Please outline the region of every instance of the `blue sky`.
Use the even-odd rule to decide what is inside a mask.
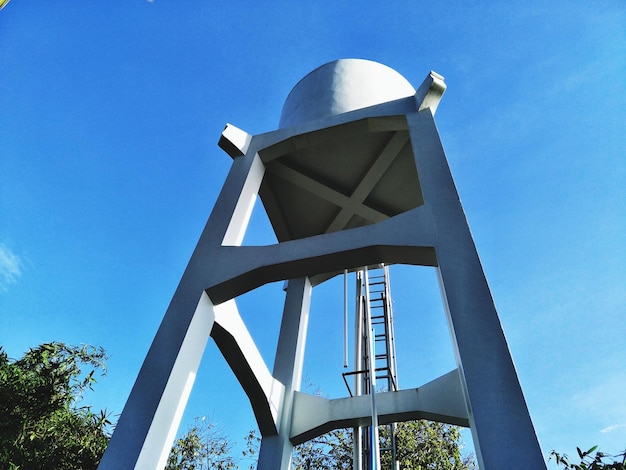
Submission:
[[[299,79],[321,64],[344,56],[372,59],[394,68],[417,87],[431,69],[445,76],[448,89],[435,116],[543,449],[567,451],[597,444],[610,453],[626,449],[626,352],[623,327],[626,310],[626,157],[626,4],[620,1],[440,2],[283,2],[131,1],[39,2],[12,0],[0,13],[0,343],[13,358],[41,342],[54,340],[101,345],[110,353],[109,372],[89,398],[95,405],[119,414],[144,357],[229,169],[230,159],[215,145],[227,121],[253,134],[275,130],[284,98]],[[422,329],[405,339],[399,337],[401,386],[415,386],[455,366],[432,271],[398,267],[391,274],[397,321],[402,323],[402,305],[423,305]],[[334,282],[315,290],[305,375],[328,395],[341,395],[341,283]],[[209,345],[184,420],[203,415],[215,418],[236,441],[255,424],[242,393],[214,347]],[[279,285],[269,286],[240,300],[240,309],[270,366],[281,309]],[[253,240],[266,240],[262,214],[255,214]],[[418,349],[408,347],[420,337]]]

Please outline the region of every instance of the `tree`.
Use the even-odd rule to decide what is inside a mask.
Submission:
[[[0,346],[0,467],[21,470],[41,468],[70,469],[96,469],[110,438],[110,423],[105,411],[94,413],[89,406],[78,406],[84,392],[91,389],[96,380],[94,376],[97,372],[104,375],[106,371],[105,362],[106,356],[103,349],[90,346],[70,346],[60,342],[50,342],[31,349],[19,360],[9,359],[5,351]]]
[[[397,457],[400,462],[400,468],[410,470],[475,470],[477,467],[472,456],[463,458],[460,430],[455,426],[422,420],[397,423],[396,434],[398,451]],[[222,434],[216,431],[213,423],[196,420],[196,424],[190,427],[184,435],[176,441],[169,458],[167,470],[197,470],[206,468],[225,469],[235,469],[240,460],[231,456],[232,445]],[[291,470],[326,470],[353,469],[352,429],[336,429],[330,432],[294,447]],[[251,462],[250,469],[255,469],[260,439],[257,432],[252,430],[245,439],[246,447],[241,456]],[[381,451],[381,469],[393,469],[390,453]],[[381,426],[381,449],[385,446],[389,439],[389,427]]]
[[[424,470],[428,469],[447,470],[468,470],[477,468],[472,456],[463,456],[461,452],[462,446],[460,428],[452,425],[424,420],[417,420],[397,423],[395,432],[396,436],[397,459],[400,463],[400,468],[410,470]],[[391,454],[387,452],[381,455],[382,468],[393,468],[391,464]],[[385,426],[381,430],[381,438],[388,442],[390,437],[389,427]],[[386,446],[385,442],[381,448]]]
[[[85,391],[92,389],[96,373],[104,375],[106,371],[104,349],[91,346],[72,346],[59,342],[51,342],[31,349],[19,360],[10,359],[0,346],[0,468],[18,470],[49,468],[63,470],[96,468],[109,441],[111,424],[105,411],[94,413],[89,406],[78,406]],[[250,469],[254,468],[258,454],[259,436],[252,430],[245,439],[246,448],[239,459],[232,455],[233,443],[221,433],[216,424],[203,418],[197,420],[174,444],[167,463],[167,470],[196,470],[205,469],[230,470],[236,468],[241,459],[251,462]],[[424,469],[465,470],[474,468],[471,461],[461,460],[459,429],[452,426],[424,421],[397,424],[398,457],[404,469]],[[347,469],[352,467],[352,434],[350,430],[338,429],[295,447],[292,468],[296,470],[313,469]],[[381,447],[385,447],[390,438],[387,427],[381,427]],[[382,453],[383,468],[392,468],[389,454]],[[623,467],[571,467],[579,470],[589,468],[623,469]]]
[[[580,463],[570,462],[569,457],[565,454],[560,454],[553,450],[550,454],[550,460],[555,459],[557,465],[562,465],[561,469],[588,470],[626,470],[626,451],[617,455],[611,455],[596,451],[598,446],[595,446],[586,451],[582,451],[578,446],[577,450],[578,455],[581,460]],[[614,461],[612,463],[604,460],[606,459]]]
[[[230,455],[233,444],[217,428],[215,423],[207,420],[204,416],[200,419],[196,418],[195,424],[190,426],[185,434],[175,441],[168,458],[166,470],[197,470],[206,469],[229,470],[236,468],[235,459]]]
[[[395,431],[397,452],[396,458],[400,463],[400,468],[410,470],[471,470],[477,468],[473,457],[463,457],[461,451],[462,447],[460,430],[457,426],[423,420],[397,423]],[[294,450],[292,469],[297,470],[320,469],[352,469],[352,431],[345,429],[338,429],[297,446]],[[380,449],[389,448],[391,436],[389,426],[380,426]],[[392,456],[390,452],[381,452],[381,469],[393,469]]]
[[[292,464],[291,468],[294,470],[324,469],[352,469],[353,458],[352,451],[352,431],[348,429],[336,429],[334,430],[305,442],[295,447],[292,458]]]

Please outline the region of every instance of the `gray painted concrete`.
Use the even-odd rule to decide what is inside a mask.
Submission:
[[[469,427],[469,417],[458,371],[454,370],[449,373],[416,389],[409,389],[392,392],[380,392],[376,394],[379,423],[383,424],[416,419],[427,419],[465,427]],[[371,425],[371,405],[369,395],[333,399],[329,399],[304,393],[295,393],[294,415],[290,439],[296,445],[335,429]]]
[[[273,374],[276,380],[283,384],[285,388],[280,411],[279,429],[277,434],[264,434],[261,443],[259,455],[258,468],[289,468],[294,444],[291,439],[292,420],[294,415],[294,394],[299,391],[301,382],[312,286],[307,278],[300,278],[289,281],[274,365],[274,370]]]
[[[281,128],[291,127],[296,124],[308,122],[386,102],[415,95],[415,90],[405,78],[393,69],[373,61],[358,59],[341,59],[323,65],[311,72],[296,84],[288,96],[283,107],[279,124]]]
[[[471,426],[479,464],[484,469],[546,469],[507,345],[432,116],[445,89],[442,78],[432,72],[410,97],[401,85],[399,95],[379,104],[363,98],[362,90],[381,83],[358,74],[361,68],[376,69],[396,87],[403,81],[378,64],[349,61],[331,69],[352,79],[332,81],[331,99],[307,100],[301,108],[296,103],[309,86],[307,78],[289,98],[280,130],[253,136],[228,124],[219,144],[233,159],[231,170],[151,347],[101,463],[101,469],[162,468],[175,435],[209,334],[214,338],[249,397],[263,437],[260,469],[288,469],[291,445],[341,423],[365,420],[362,396],[324,403],[298,392],[311,286],[345,270],[367,265],[400,263],[430,266],[437,268],[459,370],[416,390],[402,391],[380,396],[382,419],[402,420],[425,416]],[[280,357],[271,375],[239,316],[233,298],[259,286],[281,279],[290,279],[277,353]],[[241,246],[256,194],[261,195],[280,242],[270,246]],[[343,173],[349,196],[342,198],[319,173],[328,170],[335,172],[352,163],[365,171]],[[302,229],[280,214],[290,213],[289,200],[321,216]],[[364,142],[381,143],[381,137],[397,143],[368,154],[367,161],[357,160],[367,148],[351,151]],[[413,196],[399,206],[385,193],[400,184]],[[289,159],[312,164],[293,172],[282,168]],[[329,222],[324,216],[329,206],[342,215]],[[276,197],[289,186],[293,199]],[[440,387],[449,391],[433,395],[425,392]],[[386,208],[382,211],[371,206],[371,198]],[[326,155],[323,166],[314,156]],[[357,78],[364,81],[348,87]],[[310,414],[315,409],[323,419]],[[409,173],[411,181],[402,180]]]

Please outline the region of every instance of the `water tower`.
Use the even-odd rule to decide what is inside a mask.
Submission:
[[[433,117],[445,88],[443,78],[432,71],[416,91],[399,73],[379,63],[351,58],[323,65],[302,79],[287,96],[278,130],[254,136],[227,124],[218,145],[233,158],[231,170],[148,353],[101,464],[100,469],[163,468],[176,433],[208,338],[213,338],[249,398],[262,436],[259,469],[288,469],[293,446],[337,427],[375,430],[377,425],[422,418],[470,427],[480,467],[489,470],[546,468],[504,335],[446,159]],[[393,341],[386,329],[387,369],[388,391],[368,394],[377,375],[374,348],[376,314],[372,313],[370,269],[391,264],[430,266],[437,272],[458,368],[417,389],[400,390],[393,386]],[[362,342],[354,353],[360,363],[354,396],[328,400],[299,392],[312,287],[345,271],[358,271],[364,299],[361,316]],[[238,312],[234,297],[279,279],[287,281],[283,314],[273,372],[267,368]],[[279,243],[267,246],[241,246],[257,194],[261,199]],[[356,468],[376,468],[374,458],[355,463]],[[372,440],[368,455],[374,456],[376,443]],[[365,439],[357,438],[354,446],[367,445]],[[394,323],[383,315],[382,323]]]

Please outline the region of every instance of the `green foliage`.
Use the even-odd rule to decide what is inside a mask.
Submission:
[[[472,470],[477,468],[472,457],[463,457],[461,453],[462,445],[459,427],[423,420],[396,423],[395,428],[397,459],[400,463],[400,468],[410,470]],[[292,469],[299,470],[318,469],[316,470],[352,469],[352,429],[338,429],[297,446],[294,450]],[[380,426],[380,449],[391,448],[391,428],[387,426]],[[392,456],[390,451],[381,451],[381,469],[393,469]]]
[[[95,413],[87,406],[78,406],[85,391],[91,390],[97,373],[104,375],[106,355],[102,349],[89,346],[70,346],[63,343],[55,342],[41,345],[28,351],[21,359],[11,360],[0,346],[0,468],[14,470],[49,468],[64,470],[96,468],[109,441],[111,424],[104,411]],[[398,423],[395,432],[398,450],[397,457],[403,469],[417,469],[467,470],[476,468],[472,460],[462,460],[459,429],[453,426],[425,421]],[[241,459],[232,456],[232,442],[221,433],[214,423],[203,419],[197,419],[184,435],[175,442],[167,462],[167,470],[236,469]],[[352,430],[337,429],[294,448],[292,466],[294,470],[352,469]],[[249,462],[249,469],[256,468],[260,439],[254,430],[245,437],[245,448],[241,457]],[[583,470],[594,469],[624,469],[623,466],[591,466],[605,456],[599,453],[589,466],[576,466],[567,462],[567,457],[556,454],[557,462],[569,469]],[[383,426],[381,430],[381,448],[387,447],[390,439],[389,427]],[[389,452],[382,452],[382,468],[392,468]],[[580,456],[586,458],[595,448]]]
[[[352,469],[352,430],[344,429],[336,429],[330,432],[296,446],[294,449],[292,460],[292,469],[297,470],[302,470],[317,469],[321,470],[332,469]]]
[[[577,447],[577,452],[580,459],[580,463],[570,462],[569,457],[565,454],[559,454],[553,450],[550,454],[550,460],[554,459],[557,464],[563,469],[586,470],[626,470],[626,451],[617,455],[611,455],[600,452],[596,452],[597,446],[595,446],[586,451],[583,451]],[[614,462],[606,461],[608,459]]]
[[[79,347],[53,341],[30,349],[20,360],[9,359],[5,351],[0,347],[0,468],[16,469],[54,468],[59,470],[96,468],[111,436],[109,430],[110,423],[104,411],[95,413],[88,407],[79,407],[78,404],[85,390],[90,390],[96,381],[94,374],[99,371],[103,376],[106,371],[105,363],[106,355],[102,349],[84,345]],[[82,369],[87,366],[87,373]]]
[[[167,461],[166,470],[198,470],[205,469],[228,470],[236,468],[236,462],[230,454],[233,444],[216,428],[216,424],[203,418],[195,420],[195,424],[189,427],[186,433],[174,443]]]
[[[425,470],[429,469],[446,470],[468,470],[477,468],[472,457],[463,457],[461,452],[462,446],[460,428],[447,424],[423,420],[412,421],[397,423],[395,431],[396,437],[397,459],[400,463],[400,468],[410,470]],[[381,448],[389,447],[390,431],[388,426],[383,426],[381,430]],[[381,468],[392,468],[390,452],[381,453]]]
[[[253,429],[248,432],[248,434],[245,439],[245,448],[242,452],[243,459],[251,462],[249,465],[249,470],[253,470],[256,469],[256,465],[260,448],[260,443],[261,439],[258,435],[256,430]]]

